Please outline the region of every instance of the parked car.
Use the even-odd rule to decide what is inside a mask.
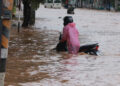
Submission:
[[[62,6],[62,4],[61,0],[46,0],[44,6],[46,8],[59,8],[59,10]]]

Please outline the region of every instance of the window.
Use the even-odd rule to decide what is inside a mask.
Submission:
[[[61,3],[61,0],[54,0],[54,3]]]

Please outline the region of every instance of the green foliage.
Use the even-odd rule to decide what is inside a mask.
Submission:
[[[40,3],[41,3],[45,0],[29,0],[31,1],[30,4],[31,2],[31,6],[34,10],[38,10],[36,9],[39,8]]]
[[[29,3],[31,5],[32,9],[37,10],[37,8],[39,8],[40,3],[43,3],[45,1],[43,0],[22,0],[24,4],[25,3]]]

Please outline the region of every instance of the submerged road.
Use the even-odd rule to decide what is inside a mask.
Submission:
[[[11,35],[9,58],[10,58],[11,57],[15,60],[17,65],[13,67],[14,64],[9,59],[8,64],[10,64],[10,61],[13,65],[12,66],[13,70],[15,67],[19,73],[17,72],[14,73],[16,77],[20,77],[19,81],[15,79],[13,81],[9,81],[10,75],[9,71],[10,72],[11,67],[8,66],[8,77],[6,82],[14,82],[7,85],[10,86],[63,86],[120,86],[120,13],[101,11],[82,9],[75,9],[75,15],[70,15],[73,16],[73,17],[80,34],[79,39],[80,39],[80,43],[81,45],[94,43],[99,43],[100,47],[100,54],[99,56],[95,56],[84,54],[80,54],[70,57],[66,52],[58,53],[55,51],[50,50],[55,47],[58,41],[59,34],[62,30],[63,26],[63,20],[62,22],[63,17],[67,15],[66,13],[66,9],[51,9],[45,8],[41,6],[37,11],[36,14],[36,25],[33,27],[37,28],[33,30],[23,30],[22,34],[18,36],[17,34],[15,35]],[[12,69],[11,71],[14,72]]]

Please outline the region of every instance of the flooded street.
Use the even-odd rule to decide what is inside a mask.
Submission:
[[[36,16],[36,25],[31,29],[22,29],[19,35],[14,27],[11,31],[11,35],[9,47],[9,54],[7,64],[6,80],[5,86],[120,86],[120,13],[109,12],[103,11],[90,10],[82,9],[76,9],[75,11],[75,15],[72,15],[73,17],[80,34],[79,39],[80,39],[80,43],[81,45],[94,43],[99,43],[100,47],[99,52],[100,50],[100,52],[99,56],[96,56],[79,53],[78,55],[69,56],[67,52],[63,52],[59,53],[53,50],[52,50],[56,45],[58,42],[59,32],[61,32],[63,27],[63,25],[62,18],[67,15],[66,13],[66,9],[48,9],[46,9],[42,7],[38,9]]]

